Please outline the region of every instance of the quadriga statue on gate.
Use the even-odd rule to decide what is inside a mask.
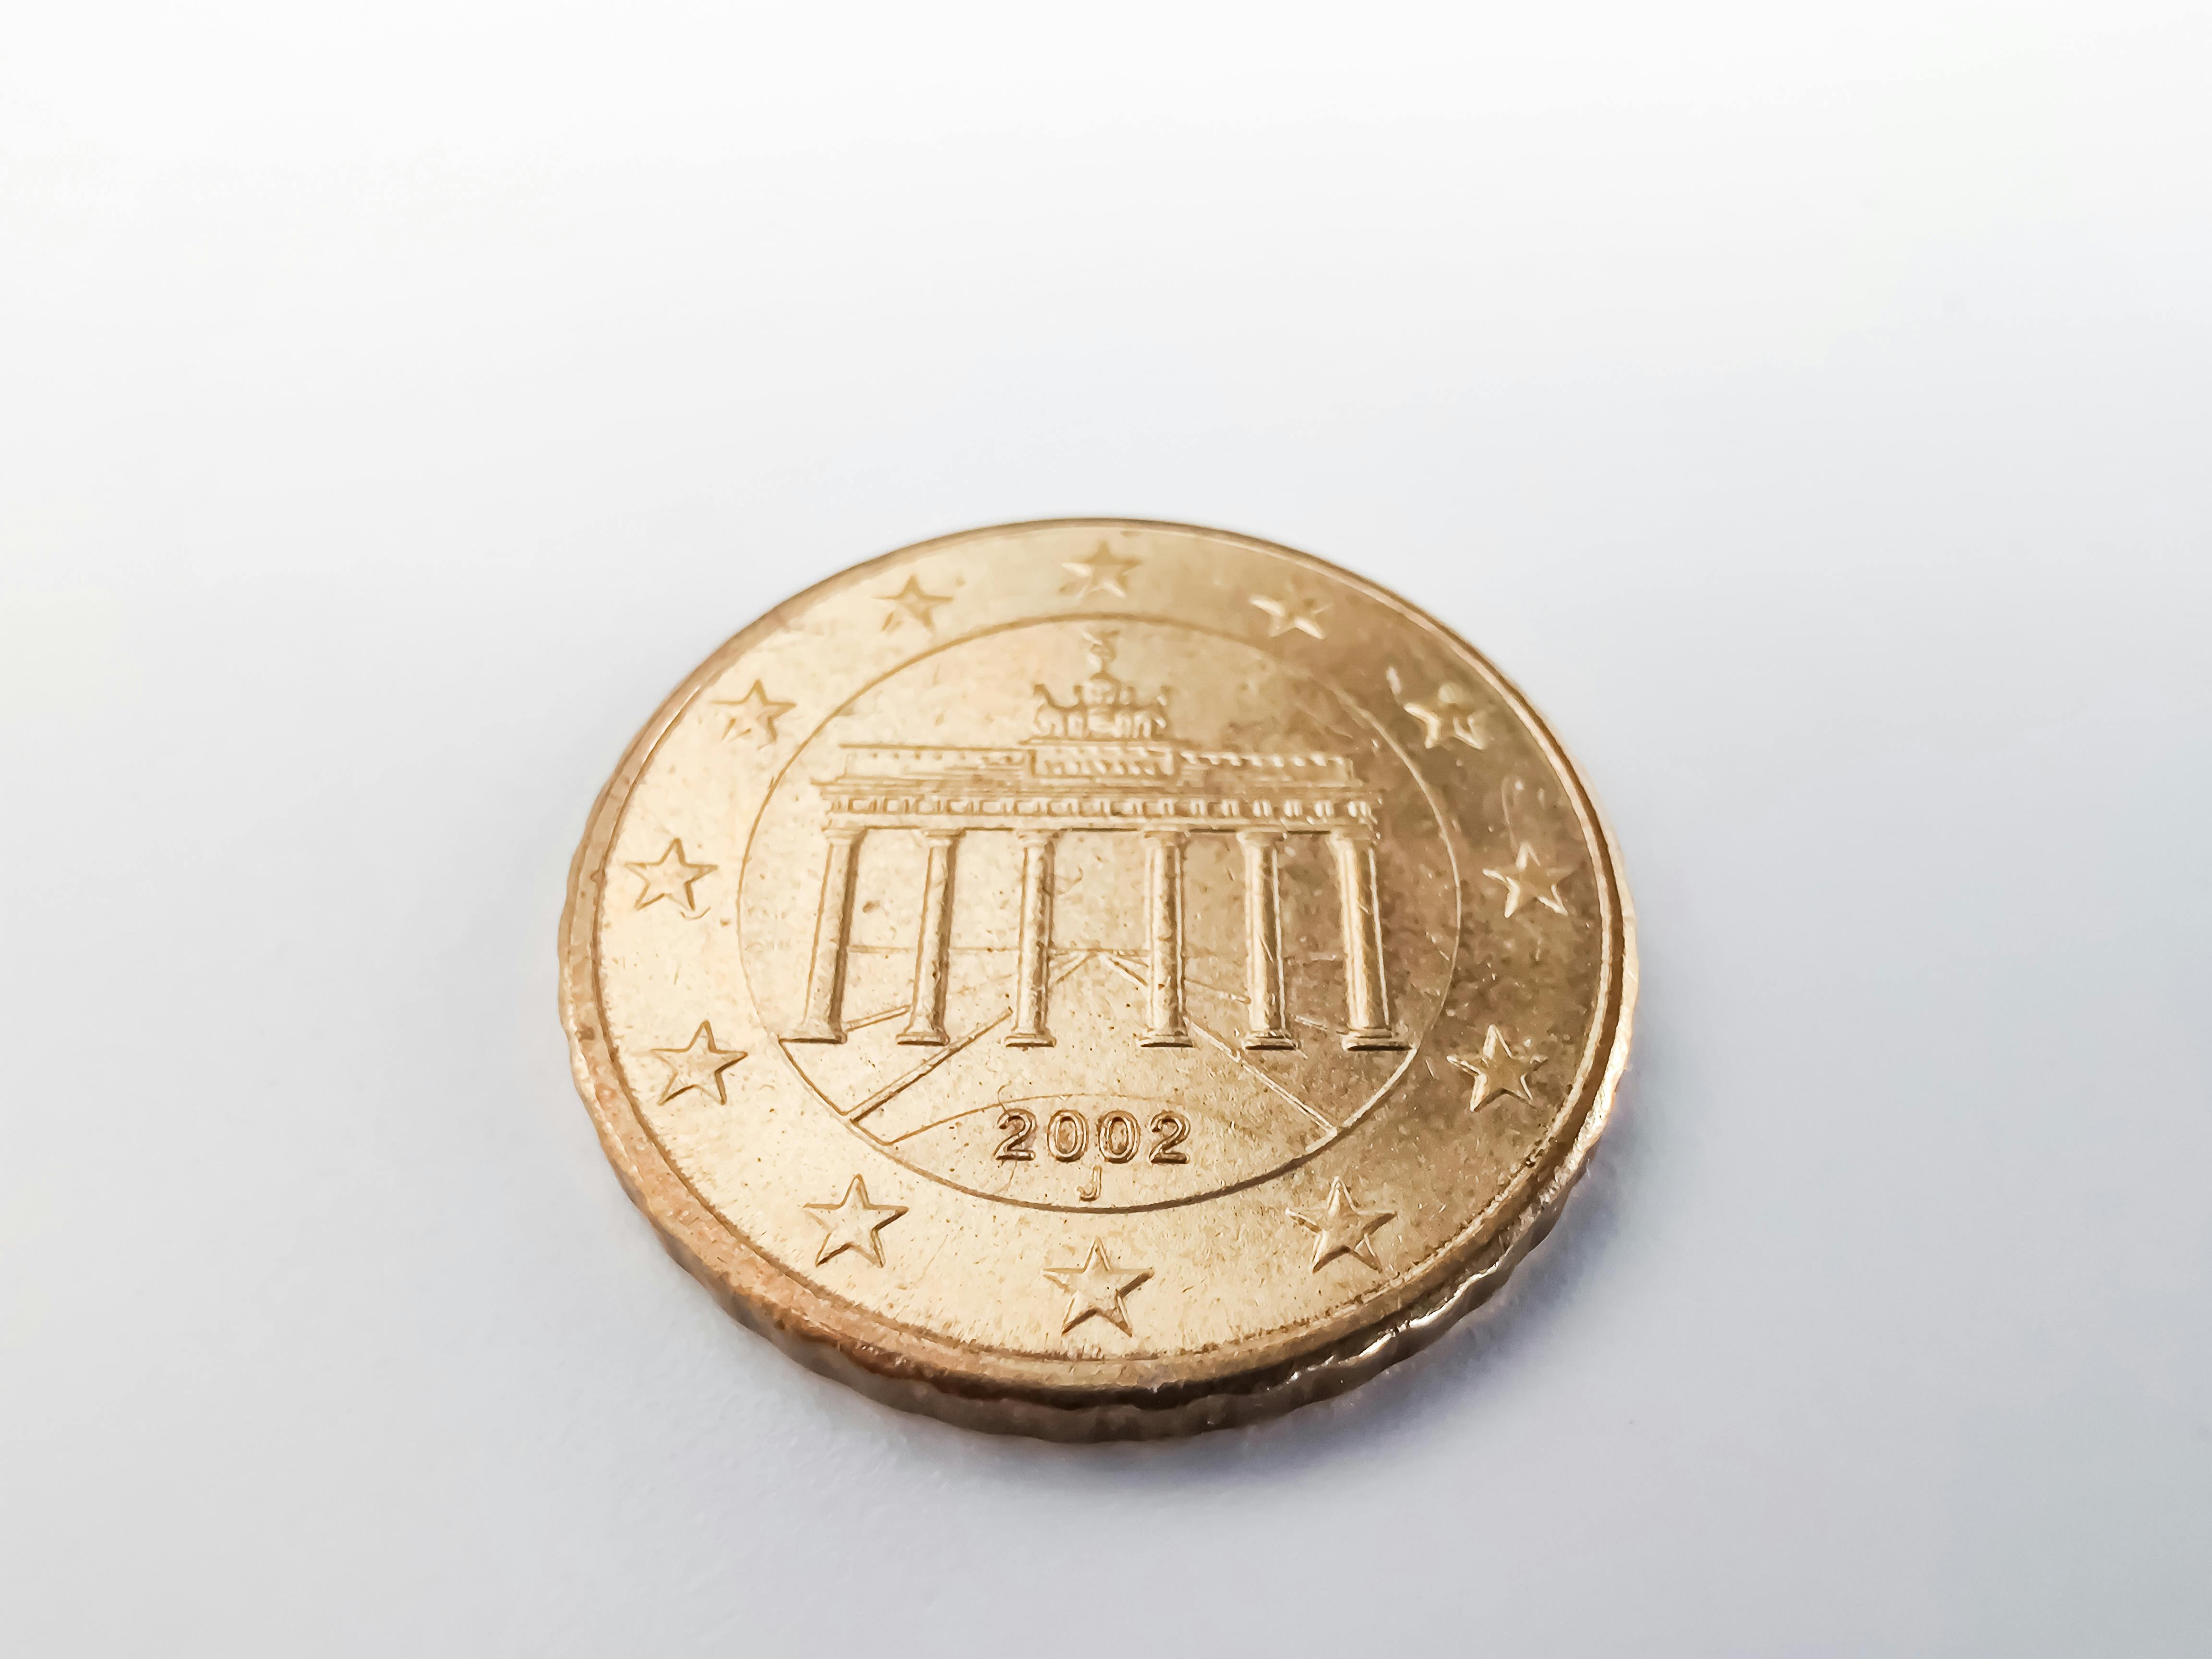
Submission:
[[[1152,740],[1165,736],[1170,729],[1165,690],[1139,704],[1133,688],[1108,672],[1114,655],[1111,635],[1102,630],[1085,635],[1094,673],[1076,688],[1076,702],[1063,706],[1042,684],[1032,686],[1038,702],[1033,723],[1036,737],[1060,740]]]

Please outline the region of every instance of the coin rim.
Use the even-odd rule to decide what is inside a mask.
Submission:
[[[1611,1115],[1627,1060],[1638,981],[1633,908],[1611,824],[1564,744],[1510,678],[1449,628],[1388,588],[1310,554],[1231,531],[1160,520],[1074,517],[978,527],[904,546],[840,571],[771,608],[717,648],[666,697],[630,744],[594,803],[572,865],[560,930],[560,1006],[576,1083],[617,1175],[673,1256],[739,1320],[805,1364],[885,1403],[980,1429],[1059,1440],[1164,1437],[1254,1420],[1344,1390],[1422,1347],[1492,1295],[1552,1225]],[[623,806],[660,738],[702,689],[815,596],[927,552],[986,538],[1051,530],[1163,531],[1229,543],[1307,567],[1357,589],[1472,657],[1542,743],[1594,826],[1620,932],[1610,983],[1601,988],[1613,1028],[1571,1138],[1552,1137],[1553,1158],[1532,1195],[1488,1233],[1423,1270],[1426,1282],[1370,1309],[1354,1304],[1351,1329],[1276,1334],[1267,1355],[1207,1367],[1202,1357],[1021,1361],[997,1353],[979,1370],[974,1349],[890,1321],[804,1283],[744,1240],[712,1212],[666,1160],[624,1088],[606,1042],[598,998],[596,945],[605,866]]]

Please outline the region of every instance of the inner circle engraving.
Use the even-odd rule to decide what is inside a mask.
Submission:
[[[1028,624],[953,641],[864,689],[814,732],[783,770],[755,823],[740,878],[738,921],[747,981],[783,1056],[827,1108],[902,1164],[957,1188],[1029,1206],[1105,1212],[1187,1201],[1263,1178],[1329,1144],[1389,1091],[1441,1007],[1454,963],[1437,931],[1398,921],[1457,911],[1454,861],[1429,794],[1395,744],[1347,698],[1259,647],[1176,623],[1097,616]],[[813,906],[790,902],[794,883],[819,896]]]

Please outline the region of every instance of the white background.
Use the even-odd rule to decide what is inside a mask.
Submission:
[[[22,1655],[2148,1654],[2201,1652],[2212,1617],[2212,1138],[2207,1081],[2212,443],[2212,15],[2200,3],[899,9],[419,4],[118,7],[18,2],[0,27],[0,1645]],[[1092,512],[1207,521],[1305,546],[1396,586],[1486,648],[1553,718],[1612,812],[1640,903],[1646,975],[1632,1094],[1565,1220],[1493,1316],[1343,1401],[1184,1446],[1069,1449],[982,1438],[893,1414],[806,1374],[720,1314],[622,1198],[573,1095],[554,1011],[555,928],[568,857],[598,785],[669,685],[768,604],[860,556],[975,523]]]

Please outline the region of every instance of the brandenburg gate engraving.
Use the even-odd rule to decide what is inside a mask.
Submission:
[[[927,853],[909,1008],[898,1042],[942,1047],[952,902],[962,839],[971,831],[1011,831],[1021,846],[1021,887],[1008,1047],[1048,1047],[1054,858],[1060,836],[1075,831],[1135,834],[1146,842],[1146,1024],[1139,1041],[1157,1048],[1190,1046],[1184,1003],[1184,849],[1192,835],[1235,836],[1243,869],[1246,1021],[1240,1042],[1249,1050],[1298,1047],[1286,1015],[1279,860],[1289,836],[1326,836],[1332,854],[1341,930],[1347,1049],[1403,1049],[1408,1044],[1393,1028],[1382,947],[1376,878],[1376,801],[1343,755],[1182,748],[1171,739],[1165,692],[1139,702],[1133,689],[1111,674],[1112,638],[1096,632],[1087,641],[1093,672],[1064,706],[1040,684],[1030,737],[1004,747],[843,745],[842,771],[819,786],[827,810],[823,871],[803,1017],[787,1042],[842,1043],[842,1003],[858,847],[871,831],[918,832]]]

